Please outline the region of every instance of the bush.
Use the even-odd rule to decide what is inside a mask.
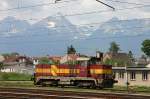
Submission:
[[[0,80],[3,81],[16,81],[14,80],[18,81],[21,80],[19,81],[24,80],[31,80],[31,75],[24,74],[12,73],[0,73]]]

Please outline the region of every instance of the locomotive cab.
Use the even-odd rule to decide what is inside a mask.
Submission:
[[[116,84],[116,82],[113,77],[112,70],[112,66],[110,65],[105,65],[101,63],[101,58],[93,57],[88,61],[89,63],[90,74],[88,74],[92,77],[94,77],[97,81],[98,82],[97,85],[98,86],[102,88],[112,88],[114,84],[115,82]]]

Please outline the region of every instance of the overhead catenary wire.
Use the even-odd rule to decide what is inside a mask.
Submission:
[[[76,15],[92,14],[92,13],[95,13],[100,11],[96,11],[96,12],[75,13],[77,14],[61,15],[61,16],[76,16]],[[118,10],[134,9],[134,8],[147,7],[148,5],[143,5],[143,6],[135,6],[135,7],[131,7],[131,8],[116,9]],[[89,24],[81,24],[81,25],[89,25]],[[17,9],[19,9],[22,8],[22,7],[18,7]],[[63,1],[63,2],[69,2],[69,1]],[[30,19],[30,20],[36,20],[36,19]],[[99,23],[93,23],[93,24],[99,24]],[[64,27],[64,26],[60,26],[60,27]],[[59,3],[62,3],[62,2],[59,2]],[[56,16],[56,17],[59,17],[59,16]],[[75,0],[72,1],[75,1]],[[54,4],[54,3],[51,3]],[[23,8],[25,8],[23,7]],[[77,1],[77,0],[76,1]],[[111,1],[111,0],[110,0]],[[37,5],[38,6],[38,5]],[[32,7],[32,6],[31,6]],[[103,11],[102,11],[103,12]],[[104,12],[105,12],[105,11]],[[106,11],[107,12],[107,11]]]
[[[113,10],[100,10],[96,11],[92,11],[79,13],[70,14],[62,15],[57,15],[52,17],[60,17],[61,16],[68,17],[71,16],[69,17],[73,16],[71,17],[76,16],[85,15],[89,14],[100,13],[110,12]],[[143,5],[141,6],[137,6],[124,8],[116,9],[116,11],[120,11],[124,10],[133,9],[145,7],[150,7],[150,5]],[[28,19],[27,20],[27,21],[40,20],[36,18],[30,18]],[[17,8],[15,9],[18,9],[23,8],[21,7]],[[64,2],[65,2],[65,1],[64,0]],[[1,23],[0,22],[0,24],[1,24]]]
[[[106,6],[111,8],[111,9],[115,10],[115,8],[114,7],[107,4],[99,0],[95,0],[98,2]]]
[[[86,12],[82,13],[84,12],[80,13],[69,14],[63,15],[57,15],[53,17],[58,17],[63,16],[63,17],[67,16],[65,17],[78,16],[92,14],[97,13],[95,14],[102,13],[112,12],[112,10],[99,10],[97,11],[92,11]],[[115,13],[117,11],[122,11],[132,9],[141,8],[146,7],[150,7],[150,5],[143,5],[141,6],[136,6],[123,8],[117,9],[115,9]]]
[[[116,0],[105,0],[107,1],[119,3],[121,3],[133,5],[147,5],[147,4],[141,3],[129,2]],[[148,5],[149,5],[150,4],[148,4]]]
[[[1,12],[9,11],[16,10],[24,9],[36,7],[48,6],[52,4],[57,4],[55,3],[45,3],[41,4],[33,5],[25,6],[21,6],[7,9],[1,10],[0,11]],[[119,9],[116,10],[130,9],[139,8],[150,6],[150,4],[144,5],[140,4],[143,6],[136,6],[127,8]],[[76,1],[78,0],[68,0],[70,1],[65,1],[59,2],[57,3],[62,3],[67,2]],[[111,10],[109,10],[109,11],[113,11]],[[108,10],[107,10],[107,11],[108,11]]]
[[[79,13],[67,15],[60,15],[63,16],[72,16],[81,15],[90,14],[98,12],[100,13],[100,11],[95,11],[97,12],[91,12]],[[123,10],[135,8],[143,7],[143,6],[134,6],[136,7],[129,8],[123,9],[125,8],[121,9],[117,9],[119,10]],[[83,25],[91,25],[91,23],[90,24],[80,24]],[[146,6],[147,7],[149,5],[145,5],[144,4],[144,8]],[[92,23],[93,24],[100,24],[98,23]],[[60,17],[58,16],[52,16],[55,17]],[[33,20],[37,20],[35,19],[30,19]],[[59,26],[62,27],[66,27],[64,26]],[[6,31],[2,31],[0,32],[4,32]],[[102,10],[101,12],[103,12]],[[105,11],[104,10],[104,12],[105,12]],[[106,10],[106,12],[107,12],[107,11]]]
[[[26,6],[21,6],[19,5],[16,7],[5,9],[2,10],[1,8],[0,12],[4,12],[16,10],[25,9],[39,7],[48,6],[52,5],[56,5],[56,3],[41,3],[43,4],[38,4]],[[71,2],[75,1],[79,1],[77,0],[70,0],[66,1],[58,2],[58,4],[63,3]]]

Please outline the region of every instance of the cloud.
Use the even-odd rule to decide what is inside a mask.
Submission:
[[[8,8],[8,3],[4,1],[3,0],[0,4],[1,8],[6,9],[4,8]]]
[[[28,19],[35,18],[41,20],[39,19],[44,18],[48,16],[53,16],[60,12],[64,15],[79,13],[84,13],[93,11],[110,10],[112,10],[106,6],[105,6],[94,0],[74,0],[66,3],[63,0],[59,2],[64,2],[64,3],[52,4],[45,6],[34,7],[17,10],[10,11],[6,12],[0,12],[1,15],[0,18],[1,19],[8,16],[13,16],[19,19]],[[102,12],[104,13],[98,12],[94,14],[90,14],[82,15],[67,17],[69,20],[76,24],[88,23],[97,22],[97,21],[99,22],[106,21],[112,18],[113,17],[117,17],[120,19],[125,19],[144,18],[149,18],[150,16],[150,12],[149,14],[150,8],[150,7],[144,7],[146,8],[131,9],[122,11]],[[43,4],[49,3],[53,3],[55,1],[53,0],[20,0],[18,3],[18,0],[1,0],[1,5],[0,3],[1,9],[5,9],[17,7],[28,6]],[[104,2],[115,7],[116,9],[120,9],[130,7],[139,6],[134,4],[121,3],[117,2],[113,2],[109,0],[103,0],[103,2]],[[148,0],[124,0],[124,2],[130,2],[142,4],[148,4],[147,1]],[[66,1],[68,0],[64,0]],[[36,23],[36,20],[35,21]]]

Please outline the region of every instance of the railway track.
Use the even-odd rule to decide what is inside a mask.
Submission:
[[[131,94],[115,93],[110,93],[108,92],[109,93],[104,92],[99,93],[85,92],[81,92],[65,91],[48,90],[38,89],[31,89],[15,88],[2,88],[1,86],[0,91],[0,99],[150,99],[150,96],[141,95],[135,94]]]

